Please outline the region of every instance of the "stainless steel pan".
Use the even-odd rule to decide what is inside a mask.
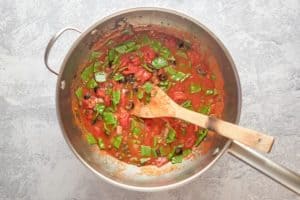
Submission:
[[[125,21],[135,26],[148,25],[150,24],[162,26],[168,28],[175,28],[192,35],[198,39],[212,51],[221,67],[221,71],[223,75],[227,97],[225,104],[224,119],[230,122],[238,123],[241,109],[241,92],[239,78],[233,60],[224,46],[217,37],[204,26],[197,21],[183,14],[170,10],[154,8],[137,8],[116,13],[101,20],[90,27],[86,31],[82,32],[74,28],[66,28],[57,33],[50,41],[46,49],[44,60],[47,68],[53,73],[58,75],[56,94],[56,102],[57,114],[64,137],[69,146],[79,160],[99,177],[115,185],[128,189],[142,191],[156,191],[174,188],[184,184],[194,179],[199,176],[209,168],[226,152],[228,152],[296,193],[300,193],[300,176],[297,174],[275,163],[252,150],[242,145],[219,136],[213,137],[214,143],[211,149],[205,155],[197,156],[180,164],[176,165],[168,164],[159,168],[152,166],[138,167],[120,162],[114,158],[105,154],[101,154],[86,143],[81,137],[81,131],[74,121],[74,118],[71,107],[71,88],[72,82],[78,70],[78,67],[88,55],[91,46],[99,37],[116,29],[121,21]],[[56,41],[65,31],[75,31],[81,34],[74,43],[65,57],[59,73],[55,72],[48,64],[48,56],[52,46]]]

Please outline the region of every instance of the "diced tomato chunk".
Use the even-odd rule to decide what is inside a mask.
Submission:
[[[195,144],[196,138],[195,130],[194,125],[190,125],[192,124],[188,125],[187,129],[186,130],[186,139],[184,145],[186,148],[190,148]]]
[[[143,54],[144,60],[146,63],[151,63],[154,58],[155,58],[156,54],[154,50],[148,46],[145,46],[140,49],[141,50]]]
[[[121,108],[119,115],[118,114],[120,125],[125,129],[129,128],[130,120],[130,115],[126,110]]]
[[[102,98],[106,97],[105,96],[105,89],[103,88],[98,88],[96,91],[96,96]]]
[[[128,64],[130,61],[128,54],[126,54],[122,55],[122,57],[120,59],[120,67],[125,67],[127,64],[128,66]]]
[[[92,96],[88,99],[84,99],[82,100],[82,104],[83,108],[89,109],[93,109],[95,106],[97,102],[97,98],[94,96]]]
[[[187,54],[190,60],[191,60],[191,64],[195,66],[195,65],[199,65],[202,60],[202,58],[199,52],[196,52],[192,50],[191,50],[187,52]]]
[[[121,92],[120,102],[120,106],[122,107],[126,107],[125,106],[127,103],[126,93],[123,89]]]
[[[93,110],[86,110],[85,115],[86,115],[86,119],[91,120],[92,120],[93,116]]]
[[[180,103],[188,99],[187,95],[183,92],[180,91],[176,91],[170,94],[171,97],[175,102]]]
[[[152,146],[153,144],[153,137],[154,135],[152,131],[146,131],[144,134],[144,138],[143,143],[148,146]]]
[[[136,156],[138,156],[140,153],[140,146],[137,144],[130,142],[129,144],[129,148],[131,155]]]
[[[165,40],[165,46],[167,46],[169,48],[176,48],[177,44],[176,39],[172,37],[167,37]]]
[[[104,133],[104,128],[103,123],[102,123],[98,121],[93,127],[93,132],[92,132],[94,136],[98,138],[99,137],[101,137]]]
[[[104,102],[105,106],[110,106],[111,104],[111,99],[109,95],[106,95],[104,98]]]
[[[153,145],[153,138],[155,135],[159,135],[161,132],[161,127],[165,124],[163,120],[159,119],[145,119],[144,121],[145,123],[144,144],[151,146]]]
[[[125,74],[123,75],[134,74],[138,71],[139,71],[140,67],[137,66],[131,63],[129,65],[128,63],[128,68],[126,69],[121,73]]]
[[[143,69],[140,69],[136,74],[136,76],[137,80],[141,82],[142,83],[146,82],[148,80],[152,77],[152,74],[149,72]]]
[[[161,130],[161,128],[165,123],[166,122],[161,119],[144,119],[145,124],[145,128],[146,132],[150,132],[154,134],[152,135],[159,135]]]
[[[131,61],[134,65],[139,66],[141,63],[140,58],[137,56],[133,56],[135,57],[131,58]]]
[[[168,159],[165,157],[158,157],[157,159],[156,157],[155,164],[158,168],[159,167],[163,166],[164,164],[168,162]]]
[[[210,89],[214,88],[214,81],[210,79],[206,78],[203,80],[203,86],[204,84],[206,88]]]

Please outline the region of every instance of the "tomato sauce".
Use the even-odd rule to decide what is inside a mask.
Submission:
[[[96,43],[80,75],[80,84],[74,88],[74,99],[73,108],[84,130],[86,139],[89,144],[98,146],[102,150],[122,161],[139,166],[144,165],[152,165],[161,166],[170,161],[174,164],[179,163],[192,152],[192,149],[202,145],[211,146],[205,143],[208,131],[199,127],[181,120],[171,118],[149,119],[142,119],[130,114],[136,100],[147,103],[151,100],[151,91],[154,85],[161,87],[175,102],[188,109],[208,115],[213,115],[221,118],[224,106],[224,98],[223,79],[216,68],[211,66],[207,55],[201,51],[199,44],[170,35],[158,30],[139,30],[131,27],[118,35],[110,38],[105,42],[101,41]]]

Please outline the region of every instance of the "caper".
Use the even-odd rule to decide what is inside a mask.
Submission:
[[[105,130],[104,131],[105,135],[110,136],[111,133],[109,132],[111,131]]]
[[[96,86],[94,89],[95,94],[99,88],[99,86]]]
[[[102,120],[102,116],[100,115],[98,115],[97,118],[97,120],[100,120],[98,121]]]
[[[136,93],[138,92],[138,86],[134,86],[132,89],[133,92]]]
[[[196,70],[198,74],[203,75],[201,76],[205,76],[207,74],[206,70],[205,70],[200,67],[199,66]]]
[[[111,68],[112,66],[112,61],[109,61],[108,63],[108,67]]]
[[[162,73],[158,75],[159,80],[162,81],[166,81],[168,77],[167,74],[163,73]]]
[[[172,65],[176,65],[176,60],[172,60],[170,61]]]
[[[178,155],[182,154],[183,150],[182,151],[182,147],[176,147],[175,150],[175,154]]]
[[[117,81],[120,83],[126,83],[126,82],[125,78],[123,78]]]
[[[132,110],[134,107],[134,102],[133,101],[129,101],[126,105],[125,108],[128,110]]]
[[[161,153],[159,149],[156,149],[155,151],[158,157],[162,156],[161,155]]]
[[[84,99],[88,99],[92,96],[88,93],[84,95]]]
[[[125,81],[129,83],[134,83],[135,82],[135,78],[134,74],[130,74],[126,76],[125,77]]]
[[[189,42],[179,39],[178,38],[177,44],[178,48],[187,50],[191,48],[191,44]]]
[[[177,44],[179,48],[183,48],[184,46],[184,41],[182,40],[178,40]]]
[[[97,120],[97,117],[95,117],[92,121],[91,123],[92,125],[96,124]]]

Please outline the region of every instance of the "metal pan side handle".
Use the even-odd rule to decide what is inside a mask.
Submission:
[[[80,33],[81,33],[81,31],[75,28],[71,27],[68,27],[64,28],[59,31],[53,36],[52,37],[48,43],[45,50],[44,57],[44,62],[47,69],[52,73],[56,75],[58,75],[58,72],[57,72],[50,67],[49,64],[48,60],[49,56],[50,53],[53,46],[57,40],[64,32],[69,31],[74,31]]]
[[[277,182],[294,192],[298,194],[300,194],[300,176],[299,174],[288,169],[274,162],[258,153],[251,149],[239,143],[235,142],[233,142],[231,146],[228,150],[229,153],[247,164],[256,169]]]

